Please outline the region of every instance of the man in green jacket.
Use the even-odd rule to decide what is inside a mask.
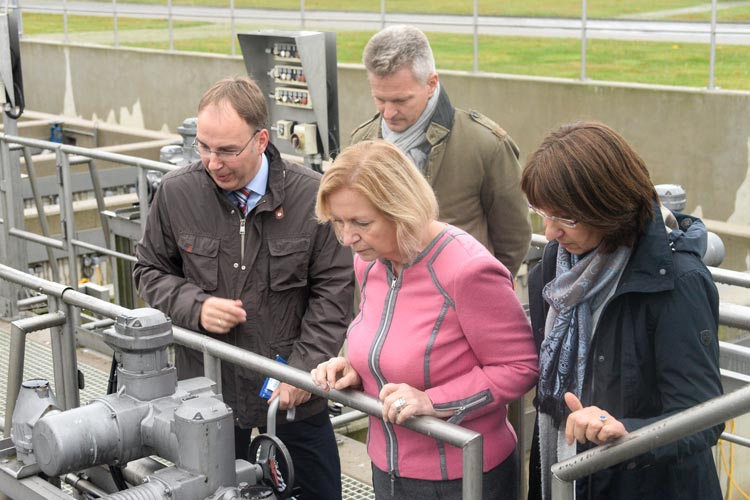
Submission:
[[[412,26],[398,25],[386,28],[373,36],[365,47],[363,58],[378,113],[352,133],[352,143],[370,139],[382,138],[395,144],[410,157],[431,185],[439,203],[439,219],[467,231],[489,249],[513,274],[517,272],[528,249],[531,231],[527,204],[520,188],[519,149],[508,134],[493,121],[476,111],[466,111],[453,107],[446,92],[440,85],[431,48],[425,34]]]

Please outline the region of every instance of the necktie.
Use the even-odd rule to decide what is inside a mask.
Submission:
[[[242,188],[233,192],[233,194],[237,200],[237,204],[239,209],[242,213],[243,216],[247,214],[247,201],[250,194],[250,190],[246,188]]]

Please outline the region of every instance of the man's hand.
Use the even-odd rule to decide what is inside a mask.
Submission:
[[[311,397],[311,393],[282,382],[272,394],[272,395],[269,399],[269,403],[279,396],[279,409],[286,410],[300,405],[308,401]]]
[[[214,297],[210,297],[204,301],[201,310],[200,319],[201,325],[206,331],[217,334],[227,334],[231,328],[247,320],[246,313],[240,300],[236,300]]]
[[[564,394],[565,401],[572,413],[567,418],[565,433],[568,444],[573,444],[574,440],[583,443],[590,441],[598,445],[605,444],[625,435],[628,433],[623,424],[614,418],[606,411],[595,406],[583,407],[579,399],[572,393],[568,392]]]

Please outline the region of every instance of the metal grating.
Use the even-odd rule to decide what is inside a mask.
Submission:
[[[342,498],[345,500],[374,500],[375,498],[372,487],[355,479],[342,474],[341,478],[342,480]]]
[[[48,380],[53,390],[55,389],[51,350],[44,345],[27,339],[25,353],[24,374],[23,379],[27,380],[31,378],[43,378]],[[80,393],[81,404],[87,402],[94,398],[105,395],[107,386],[108,374],[87,365],[79,363],[78,368],[84,374],[85,388]],[[6,396],[8,368],[8,358],[10,346],[10,332],[0,329],[0,411],[3,422],[6,405]]]
[[[44,378],[49,380],[54,390],[54,379],[51,354],[51,349],[37,342],[27,340],[25,354],[24,380],[32,378]],[[79,368],[84,374],[86,388],[80,393],[80,399],[82,403],[106,394],[108,374],[102,371],[79,362]],[[0,425],[4,420],[4,416],[6,405],[6,397],[8,366],[8,357],[10,345],[10,333],[0,328]],[[341,474],[343,500],[374,500],[374,494],[371,486],[348,476]],[[67,485],[63,485],[67,491]]]

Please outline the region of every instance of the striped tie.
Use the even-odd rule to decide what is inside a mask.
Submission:
[[[237,200],[237,205],[243,216],[247,214],[247,201],[250,194],[250,190],[246,188],[242,188],[239,190],[233,191],[233,194]]]

